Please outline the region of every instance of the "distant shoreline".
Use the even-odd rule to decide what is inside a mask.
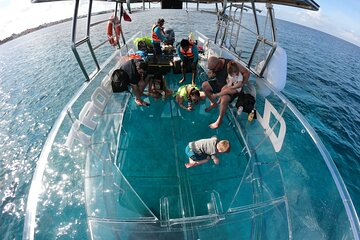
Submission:
[[[8,37],[4,39],[0,40],[0,45],[25,35],[38,30],[55,25],[62,23],[67,22],[72,20],[72,17],[68,18],[48,23],[45,23],[33,28],[27,29],[19,33],[15,34],[15,33]],[[93,15],[91,16],[97,15],[113,12],[112,10],[107,10],[109,11],[103,11],[91,14]],[[79,16],[79,18],[83,18],[87,16],[85,15],[81,15],[83,16]]]

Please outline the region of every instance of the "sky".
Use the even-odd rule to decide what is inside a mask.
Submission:
[[[360,47],[360,0],[354,0],[338,1],[332,0],[315,0],[320,6],[320,11],[311,11],[299,9],[291,7],[279,6],[274,6],[276,19],[277,18],[293,22],[322,31],[350,42]],[[40,3],[34,4],[29,0],[0,0],[0,39],[4,39],[14,33],[19,33],[26,29],[35,27],[45,23],[72,17],[73,11],[73,1],[64,1],[48,3]],[[113,9],[113,3],[101,2],[96,1],[93,5],[93,10],[98,11]],[[80,11],[86,13],[86,7],[81,7]]]

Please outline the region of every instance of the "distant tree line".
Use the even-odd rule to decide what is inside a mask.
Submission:
[[[49,23],[45,23],[33,28],[27,29],[17,34],[13,34],[10,36],[2,40],[0,40],[0,45],[12,40],[38,30],[48,27],[65,22],[70,21],[73,19],[71,18],[68,18],[64,19],[56,21]],[[112,12],[112,10],[107,10],[109,11],[103,11],[91,14],[94,15],[104,14],[107,13]],[[87,16],[85,15],[81,15],[83,16],[79,16],[79,18],[83,18]]]

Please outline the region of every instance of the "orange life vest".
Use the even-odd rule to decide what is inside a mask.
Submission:
[[[194,58],[194,53],[192,51],[193,44],[190,44],[189,48],[186,52],[181,46],[180,49],[180,53],[184,55],[186,57],[192,59],[190,58]]]
[[[159,26],[156,24],[154,24],[152,28],[152,40],[155,42],[161,42],[161,40],[157,35],[154,30],[155,30],[156,26],[157,27]],[[161,30],[161,34],[165,36],[165,32],[164,32],[163,28],[159,27]]]

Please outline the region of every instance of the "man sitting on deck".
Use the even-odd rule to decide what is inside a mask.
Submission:
[[[242,84],[247,83],[250,75],[249,71],[238,63],[232,60],[228,59],[213,57],[213,56],[208,59],[208,75],[210,79],[215,77],[215,80],[211,80],[203,82],[202,87],[210,101],[210,106],[205,109],[206,111],[210,111],[212,108],[217,107],[220,101],[220,108],[219,115],[216,121],[208,126],[213,129],[215,129],[219,127],[226,112],[228,105],[238,96],[242,86]],[[233,78],[239,76],[240,73],[242,76],[242,81],[229,81]],[[218,102],[214,101],[216,97],[220,98]]]

